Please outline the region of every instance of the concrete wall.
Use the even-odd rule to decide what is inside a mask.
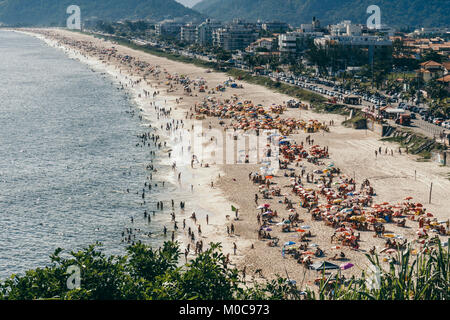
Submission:
[[[372,131],[381,136],[385,136],[384,135],[389,128],[389,126],[380,124],[371,119],[367,119],[367,129]]]
[[[438,151],[440,152],[435,151],[437,152],[432,152],[431,159],[434,162],[436,162],[442,165],[450,166],[450,151]]]

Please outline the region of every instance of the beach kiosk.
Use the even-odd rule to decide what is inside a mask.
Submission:
[[[360,105],[361,103],[361,98],[355,95],[347,95],[349,96],[345,96],[343,101],[345,104],[356,105]]]

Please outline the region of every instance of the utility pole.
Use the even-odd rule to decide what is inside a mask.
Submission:
[[[431,182],[430,188],[429,199],[429,204],[431,204],[431,200],[432,192],[433,183]]]

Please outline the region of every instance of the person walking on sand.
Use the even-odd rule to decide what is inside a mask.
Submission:
[[[209,223],[209,217],[207,213],[206,217],[206,221],[208,225]]]
[[[237,247],[236,243],[234,241],[233,244],[234,255],[236,255]]]

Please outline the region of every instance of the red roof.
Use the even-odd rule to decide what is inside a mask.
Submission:
[[[440,78],[436,80],[442,82],[446,83],[450,83],[450,74],[448,75],[447,75],[441,78]]]
[[[421,66],[426,67],[438,67],[443,65],[434,61],[430,60],[431,61],[427,61],[420,64]]]

